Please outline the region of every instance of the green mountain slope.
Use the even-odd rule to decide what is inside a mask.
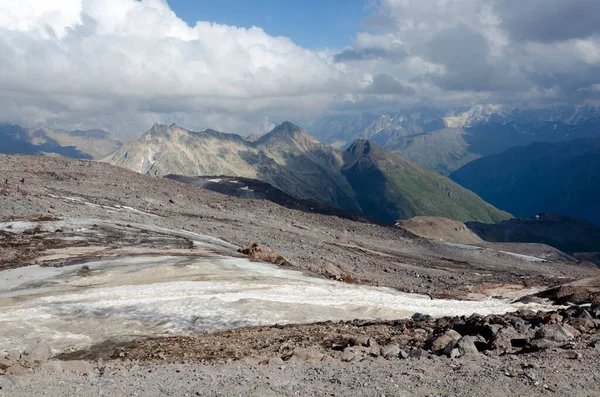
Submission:
[[[460,186],[447,178],[432,171],[416,165],[399,156],[387,152],[377,145],[369,141],[358,140],[346,151],[344,167],[342,171],[352,186],[363,212],[388,221],[406,219],[419,215],[440,216],[463,222],[469,220],[477,219],[481,222],[491,223],[509,219],[511,215],[488,204],[472,192]]]

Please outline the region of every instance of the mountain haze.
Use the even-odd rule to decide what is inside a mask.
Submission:
[[[100,159],[113,152],[123,145],[126,140],[98,129],[81,131],[82,130],[69,131],[46,128],[28,129],[15,125],[0,125],[0,153],[37,154],[57,154],[68,157],[87,159]]]
[[[446,178],[416,165],[398,156],[388,153],[370,141],[358,140],[347,151],[341,151],[321,142],[294,124],[285,122],[252,143],[237,135],[208,130],[197,132],[189,131],[175,125],[155,125],[138,140],[127,144],[103,161],[128,168],[140,173],[156,176],[173,175],[193,176],[214,175],[235,176],[256,179],[269,183],[298,199],[313,199],[322,203],[362,213],[392,223],[398,219],[420,215],[439,215],[463,221],[472,220],[492,222],[508,219],[510,215],[491,206],[472,193]]]

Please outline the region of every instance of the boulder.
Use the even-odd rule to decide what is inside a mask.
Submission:
[[[567,323],[578,331],[582,333],[589,333],[593,332],[596,328],[596,324],[593,319],[589,318],[585,318],[570,318]]]
[[[424,321],[428,321],[432,319],[433,318],[429,315],[428,315],[421,313],[417,313],[419,312],[412,314],[412,319],[417,322]]]
[[[361,357],[361,352],[357,349],[353,347],[349,347],[349,348],[344,349],[340,358],[343,362],[351,362],[358,361]]]
[[[416,359],[426,358],[428,356],[428,352],[424,350],[419,348],[414,348],[416,349],[413,349],[408,352],[408,356],[411,358]]]
[[[511,319],[511,323],[515,330],[520,333],[526,333],[531,327],[531,325],[527,324],[522,318],[518,317],[515,317]]]
[[[459,350],[461,356],[477,354],[480,352],[477,348],[476,343],[485,343],[485,339],[479,335],[477,336],[466,335],[457,342],[455,347]]]
[[[576,336],[568,330],[566,326],[559,324],[553,324],[551,325],[544,325],[539,328],[536,332],[535,337],[537,339],[545,339],[556,342],[565,342],[573,340]]]
[[[293,351],[292,356],[297,358],[300,361],[320,361],[324,358],[324,354],[315,349],[311,348],[298,348]]]
[[[400,353],[400,349],[398,345],[394,344],[388,344],[388,345],[381,347],[381,356],[382,356],[387,359],[398,358]]]
[[[431,351],[436,352],[444,351],[450,345],[454,346],[454,344],[460,340],[462,336],[457,331],[453,330],[449,330],[440,336],[434,339],[431,344]]]

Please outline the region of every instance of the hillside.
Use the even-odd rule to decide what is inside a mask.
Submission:
[[[496,222],[510,218],[510,214],[498,210],[485,202],[478,196],[448,179],[432,171],[416,165],[401,157],[387,152],[370,141],[358,140],[345,152],[345,164],[342,171],[355,191],[357,199],[364,213],[392,222],[401,219],[406,219],[419,215],[440,216],[460,221],[464,221],[474,217],[484,222]]]
[[[482,158],[466,165],[452,174],[451,179],[480,195],[483,199],[498,207],[506,210],[518,217],[529,217],[540,212],[551,212],[573,217],[582,218],[600,224],[600,209],[597,204],[600,199],[600,138],[590,138],[557,143],[538,143],[525,147],[513,148],[501,154]]]
[[[100,159],[115,151],[125,143],[125,139],[111,135],[104,131],[96,129],[83,131],[79,130],[71,131],[49,129],[49,128],[28,129],[15,125],[0,125],[0,153],[33,154],[57,154],[68,157],[86,159]]]
[[[255,179],[269,183],[297,199],[315,200],[327,205],[365,214],[389,223],[416,215],[439,215],[462,221],[473,220],[492,222],[506,219],[510,216],[485,203],[480,198],[446,178],[384,151],[368,141],[358,141],[344,152],[323,143],[292,123],[285,122],[254,142],[250,142],[236,135],[207,130],[199,132],[188,131],[175,125],[168,126],[156,125],[138,140],[127,144],[104,161],[128,168],[140,173],[155,176],[174,175],[191,176],[224,175]]]

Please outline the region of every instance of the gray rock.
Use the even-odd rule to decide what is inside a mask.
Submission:
[[[295,349],[292,354],[292,356],[296,357],[298,360],[303,361],[319,361],[323,359],[324,354],[315,349],[307,348],[302,348],[298,349]]]
[[[283,359],[281,357],[277,356],[269,358],[268,363],[268,365],[276,365],[274,364],[280,365],[284,363]]]
[[[523,319],[519,317],[516,317],[511,319],[511,323],[516,331],[520,333],[526,333],[531,327],[530,325],[526,323]]]
[[[359,359],[359,355],[357,351],[355,349],[351,348],[347,348],[342,352],[341,359],[344,362],[351,362],[355,361]]]
[[[460,350],[457,348],[453,348],[449,353],[449,357],[452,359],[460,357]]]
[[[556,347],[560,344],[556,342],[546,339],[536,339],[529,343],[530,347],[536,350],[543,350],[551,348]]]
[[[432,342],[431,349],[433,352],[437,352],[446,350],[450,345],[454,346],[458,340],[460,340],[462,336],[458,332],[454,330],[450,330],[445,333],[437,338]]]
[[[28,363],[42,362],[50,359],[53,355],[51,348],[47,342],[39,340],[29,345],[25,350],[23,354],[23,359]]]
[[[463,337],[456,343],[456,347],[459,351],[461,356],[469,355],[474,354],[478,354],[479,352],[476,346],[475,342],[485,342],[484,338],[480,336],[474,336],[468,335]]]
[[[404,350],[400,350],[399,355],[398,353],[398,357],[402,359],[406,359],[409,358],[409,354]]]
[[[381,354],[384,358],[389,359],[398,357],[400,353],[400,349],[398,345],[394,344],[389,344],[381,348]]]
[[[419,348],[416,348],[409,351],[408,355],[410,358],[417,359],[425,358],[428,356],[428,352],[424,350]]]
[[[429,315],[428,315],[421,313],[415,313],[412,315],[412,319],[415,321],[427,321],[432,319],[433,318]]]
[[[538,339],[545,339],[558,342],[565,342],[573,340],[575,336],[564,326],[560,324],[554,324],[550,325],[545,325],[536,331],[535,338]]]

